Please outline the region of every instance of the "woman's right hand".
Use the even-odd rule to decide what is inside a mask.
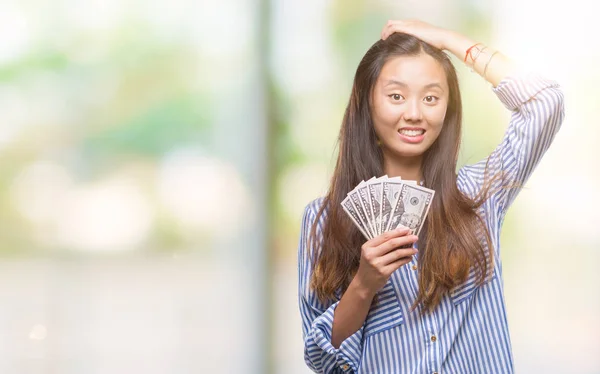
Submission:
[[[374,296],[387,282],[392,273],[399,268],[411,261],[413,255],[418,252],[416,248],[399,248],[407,245],[411,245],[418,240],[417,235],[409,235],[410,229],[406,228],[399,228],[382,234],[364,243],[361,249],[361,255],[359,267],[354,279],[358,283],[359,287],[363,290],[370,296]]]

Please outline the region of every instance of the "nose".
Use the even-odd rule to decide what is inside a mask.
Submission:
[[[411,100],[411,101],[407,103],[406,110],[404,113],[404,119],[408,122],[417,122],[421,120],[422,120],[422,112],[420,106],[420,102],[417,100]]]

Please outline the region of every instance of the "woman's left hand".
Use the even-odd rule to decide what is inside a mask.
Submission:
[[[385,25],[381,33],[381,39],[385,40],[388,37],[395,32],[400,32],[413,35],[423,41],[440,49],[447,49],[448,39],[451,37],[452,31],[434,26],[422,21],[416,20],[390,20]]]

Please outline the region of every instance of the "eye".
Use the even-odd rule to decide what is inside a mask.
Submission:
[[[433,96],[429,95],[431,96],[426,96],[424,99],[425,102],[431,104],[435,103],[439,98],[435,96]]]
[[[392,94],[388,96],[390,97],[395,101],[399,101],[405,98],[402,95],[398,94]]]

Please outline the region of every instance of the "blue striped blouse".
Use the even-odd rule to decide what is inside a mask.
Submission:
[[[305,243],[323,198],[314,200],[306,207],[302,221],[298,259],[299,281],[299,303],[303,330],[305,363],[316,373],[332,373],[512,373],[514,369],[510,338],[506,315],[500,256],[500,231],[507,209],[520,191],[516,188],[500,190],[489,196],[480,210],[490,232],[495,251],[495,266],[490,281],[479,287],[474,284],[475,276],[473,271],[467,281],[449,292],[433,313],[422,315],[418,310],[410,311],[418,289],[416,254],[411,262],[394,272],[387,283],[378,294],[378,302],[372,305],[363,326],[340,344],[339,350],[331,345],[331,335],[334,311],[339,301],[326,305],[320,302],[310,288],[311,260]],[[462,167],[456,179],[460,190],[469,196],[475,196],[481,187],[487,159],[491,173],[503,171],[509,180],[524,184],[550,145],[564,118],[563,95],[557,83],[531,73],[507,77],[493,90],[505,107],[512,111],[510,123],[501,143],[487,158],[475,164]],[[317,228],[323,227],[322,217]]]

